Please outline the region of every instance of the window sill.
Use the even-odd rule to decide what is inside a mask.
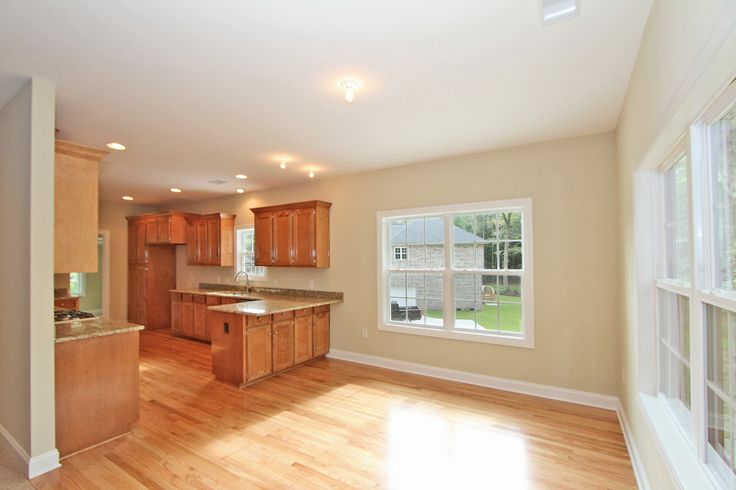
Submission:
[[[709,470],[699,461],[692,447],[687,441],[668,410],[659,398],[649,395],[640,393],[637,401],[645,415],[649,426],[659,447],[660,453],[664,456],[671,474],[681,488],[694,488],[705,489],[718,487],[710,477]]]
[[[432,337],[471,342],[494,344],[532,349],[534,348],[534,343],[533,339],[514,336],[507,336],[496,334],[483,334],[471,332],[450,331],[420,326],[412,326],[396,324],[387,324],[379,323],[378,330],[406,334]]]

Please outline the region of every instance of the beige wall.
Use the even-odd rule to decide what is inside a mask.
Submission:
[[[0,265],[4,278],[0,295],[0,309],[3,313],[0,331],[0,423],[31,458],[55,450],[54,412],[53,289],[53,238],[54,114],[55,98],[53,84],[34,79],[26,83],[0,111],[0,210],[0,226],[4,234],[0,244]]]
[[[298,185],[201,202],[182,210],[197,212],[236,212],[236,224],[252,223],[251,207],[314,199],[331,201],[331,268],[324,270],[271,268],[268,273],[271,286],[306,288],[313,279],[315,288],[345,292],[345,302],[333,308],[332,348],[471,372],[608,394],[616,394],[618,366],[618,310],[615,291],[618,281],[616,212],[615,147],[613,135],[609,133],[479,154],[316,181]],[[534,221],[536,348],[532,350],[377,331],[377,306],[376,211],[393,209],[514,198],[532,197]],[[177,253],[178,285],[189,287],[202,281],[229,282],[234,274],[232,268],[186,266],[184,246]],[[361,338],[361,328],[369,329],[368,339]]]
[[[99,229],[109,231],[110,235],[110,265],[109,269],[110,279],[110,307],[109,318],[119,320],[127,320],[127,224],[126,217],[153,211],[150,207],[134,205],[123,201],[118,202],[102,201],[100,205],[99,220]]]
[[[633,179],[636,171],[655,167],[708,102],[734,75],[736,55],[736,34],[732,33],[721,45],[724,23],[734,3],[721,0],[685,0],[677,2],[658,0],[654,4],[646,27],[617,130],[617,135],[622,281],[622,330],[621,341],[623,381],[619,390],[621,399],[652,488],[669,488],[673,486],[667,464],[658,449],[645,416],[636,400],[643,376],[637,358],[637,334],[640,330],[653,328],[651,324],[637,322],[638,303],[637,270],[635,243]]]

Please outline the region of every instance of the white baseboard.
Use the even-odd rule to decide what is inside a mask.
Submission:
[[[624,437],[632,465],[639,489],[646,490],[650,490],[650,487],[644,466],[640,458],[638,450],[623,406],[619,400],[617,404],[617,413]]]
[[[10,433],[0,424],[0,433],[15,452],[18,457],[20,465],[24,468],[28,479],[31,479],[61,466],[59,462],[59,453],[57,448],[37,456],[31,458],[28,454]]]
[[[385,358],[340,350],[332,349],[326,356],[330,358],[347,361],[432,377],[534,396],[612,410],[618,410],[618,398],[614,396],[594,393],[547,385],[538,384],[443,368]]]

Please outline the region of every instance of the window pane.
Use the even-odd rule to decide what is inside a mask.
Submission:
[[[512,276],[503,276],[487,274],[456,274],[454,283],[455,301],[455,328],[462,330],[472,330],[486,332],[522,333],[521,277]]]
[[[522,270],[522,212],[505,212],[503,213],[483,213],[456,215],[453,220],[453,240],[454,250],[453,267],[458,269],[501,270]]]
[[[427,273],[424,275],[425,287],[425,302],[422,309],[425,313],[424,323],[428,326],[442,327],[444,324],[443,314],[444,316],[443,295],[443,279],[441,273]]]
[[[680,280],[684,282],[689,282],[689,252],[690,246],[689,242],[688,179],[688,169],[687,156],[683,156],[663,174],[664,184],[664,207],[665,221],[664,225],[665,257],[665,277]]]
[[[733,478],[734,472],[734,452],[733,429],[733,409],[731,403],[716,394],[712,389],[708,389],[708,395],[707,399],[708,407],[708,443],[720,461],[709,461],[710,466],[715,466],[718,472],[721,476]],[[723,475],[723,466],[730,475]]]
[[[478,255],[483,253],[481,249],[480,253],[477,246],[479,240],[484,243],[475,233],[476,227],[476,218],[474,214],[455,216],[453,220],[453,267],[460,269],[472,269],[480,267],[480,263],[483,259]]]
[[[522,217],[520,212],[506,212],[499,214],[499,239],[504,240],[520,240],[522,237]]]
[[[664,397],[671,412],[680,423],[686,435],[690,437],[691,388],[690,377],[690,349],[689,298],[664,290],[658,289],[657,319],[659,342],[659,391]]]
[[[432,217],[428,218],[393,219],[388,222],[390,260],[390,269],[430,269],[439,270],[443,269],[445,264],[444,251],[444,219],[440,217]]]
[[[713,182],[714,230],[715,287],[728,290],[736,290],[736,111],[736,105],[729,110],[723,118],[709,128],[709,149]]]
[[[522,246],[521,242],[512,242],[504,241],[499,244],[499,269],[504,270],[518,270],[522,269]]]
[[[390,286],[390,297],[391,321],[441,327],[443,323],[443,314],[442,310],[443,296],[442,290],[443,286],[441,273],[403,273],[391,272],[389,276]]]

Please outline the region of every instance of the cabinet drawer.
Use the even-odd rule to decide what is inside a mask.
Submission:
[[[321,305],[323,306],[318,306],[314,308],[314,313],[317,314],[315,313],[329,312],[330,308],[330,305]]]
[[[183,302],[190,303],[193,301],[192,294],[184,293],[182,293],[181,296],[181,301]]]
[[[180,297],[182,297],[181,293],[177,293],[173,292],[171,294],[171,301],[174,302],[180,302],[182,298]]]
[[[293,311],[289,311],[287,312],[275,313],[273,316],[273,323],[281,321],[289,320],[293,318]]]
[[[220,298],[216,296],[206,296],[206,304],[209,305],[219,305],[220,303]]]
[[[197,304],[205,304],[206,302],[206,296],[202,295],[193,295],[193,302]]]
[[[297,317],[311,315],[313,311],[313,308],[302,308],[304,309],[299,309],[294,311],[294,316]]]
[[[247,315],[247,327],[262,325],[271,323],[271,315],[262,315],[258,316],[252,315]]]

